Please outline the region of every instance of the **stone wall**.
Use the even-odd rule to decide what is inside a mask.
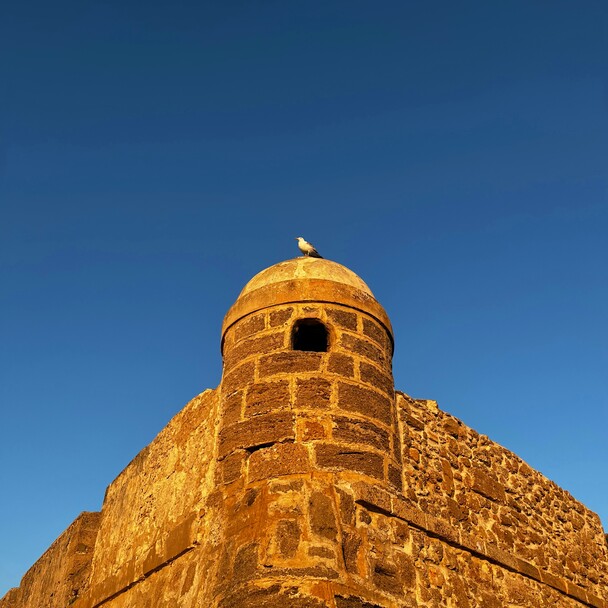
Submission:
[[[75,599],[88,591],[92,556],[101,514],[96,512],[83,512],[54,542],[22,578],[20,587],[10,590],[0,601],[0,608],[39,608],[60,606],[64,608],[71,605]]]
[[[99,534],[92,565],[91,588],[85,605],[95,606],[111,598],[120,596],[199,544],[205,511],[205,500],[213,488],[213,447],[216,430],[217,408],[217,391],[208,390],[191,401],[169,423],[153,441],[123,471],[107,489],[103,505]]]
[[[508,451],[476,433],[432,403],[397,394],[396,402],[403,439],[404,492],[371,470],[356,471],[349,460],[327,465],[321,445],[350,446],[357,454],[358,446],[321,420],[322,433],[299,432],[316,420],[308,415],[302,428],[294,420],[291,434],[271,422],[260,426],[266,434],[262,446],[248,453],[236,477],[225,477],[217,415],[218,391],[208,391],[191,401],[107,489],[101,521],[98,514],[85,514],[68,529],[26,575],[21,587],[0,601],[1,608],[33,606],[65,607],[78,595],[73,608],[190,607],[205,605],[220,608],[390,608],[557,607],[606,606],[606,548],[598,518]],[[92,554],[76,541],[87,530],[88,543],[101,522],[93,563],[92,588],[87,594],[86,581],[74,585],[68,547],[79,546],[87,565],[79,572],[86,577]],[[306,456],[298,452],[300,437]],[[572,562],[579,558],[585,570]],[[550,556],[541,561],[539,551]],[[304,362],[311,353],[301,353]]]
[[[533,572],[542,572],[545,581],[560,589],[578,593],[576,587],[596,596],[604,595],[608,586],[608,549],[599,517],[554,483],[532,469],[516,455],[466,426],[454,417],[438,409],[433,401],[417,401],[398,393],[397,402],[403,429],[405,492],[406,503],[453,526],[488,548],[487,552],[500,551],[524,560]]]
[[[176,608],[494,608],[505,607],[608,608],[608,552],[598,517],[508,451],[437,408],[435,402],[416,400],[394,391],[391,367],[393,343],[388,321],[371,295],[348,291],[343,304],[307,301],[276,304],[274,291],[265,300],[254,290],[227,316],[223,336],[224,371],[220,386],[194,398],[107,488],[101,515],[90,515],[89,544],[75,545],[78,519],[27,574],[20,588],[0,599],[0,608]],[[328,351],[311,352],[294,349],[294,328],[299,320],[313,320],[327,328]],[[333,288],[316,278],[311,292],[331,294]],[[280,284],[281,299],[289,298],[298,285]],[[98,533],[93,554],[72,547],[92,547],[93,528]],[[76,568],[75,554],[86,555]]]

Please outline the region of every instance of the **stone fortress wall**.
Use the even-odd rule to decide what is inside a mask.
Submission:
[[[439,409],[434,402],[413,399],[394,390],[391,368],[393,341],[390,321],[365,284],[348,269],[327,260],[297,258],[267,269],[250,281],[226,316],[222,333],[223,375],[220,386],[193,399],[108,487],[100,514],[82,514],[25,576],[20,587],[0,599],[0,608],[49,607],[106,608],[149,607],[270,608],[541,607],[608,607],[608,549],[599,518],[513,454]]]

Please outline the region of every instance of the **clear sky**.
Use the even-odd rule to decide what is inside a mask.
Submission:
[[[220,381],[219,335],[223,316],[249,278],[268,265],[299,255],[293,237],[303,234],[326,257],[348,266],[367,282],[392,319],[396,340],[394,367],[397,388],[415,397],[437,399],[440,407],[519,455],[608,521],[608,325],[608,172],[608,6],[605,1],[417,2],[150,1],[108,0],[101,2],[24,0],[3,3],[0,16],[0,369],[0,597],[83,510],[100,510],[105,487],[189,399]]]

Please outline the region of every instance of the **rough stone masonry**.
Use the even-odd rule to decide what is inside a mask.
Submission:
[[[413,399],[394,389],[392,374],[393,335],[389,319],[364,282],[347,268],[324,259],[298,258],[272,266],[252,278],[227,314],[222,329],[223,376],[219,388],[205,391],[189,402],[107,488],[101,513],[82,513],[25,575],[20,585],[0,600],[0,608],[169,608],[407,608],[589,607],[608,608],[608,546],[598,517],[516,456],[438,408],[434,401]]]

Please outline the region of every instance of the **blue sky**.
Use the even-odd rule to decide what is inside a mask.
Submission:
[[[191,397],[220,382],[219,334],[222,318],[247,280],[263,268],[298,254],[293,237],[302,234],[326,256],[349,267],[368,283],[392,319],[396,340],[394,367],[397,388],[415,397],[436,399],[444,409],[525,459],[608,521],[608,413],[608,272],[607,6],[605,2],[306,2],[40,2],[4,3],[0,17],[0,344],[0,487],[0,595],[4,594],[82,510],[100,510],[105,487]]]

